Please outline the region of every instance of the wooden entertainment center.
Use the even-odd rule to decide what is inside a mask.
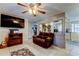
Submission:
[[[0,44],[0,49],[12,46],[16,45],[24,43],[23,42],[23,34],[21,33],[9,33],[8,37]]]
[[[23,37],[22,33],[10,33],[8,39],[7,45],[8,47],[10,46],[19,45],[17,44],[22,44],[23,43],[22,38]]]

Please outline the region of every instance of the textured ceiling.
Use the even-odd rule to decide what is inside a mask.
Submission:
[[[32,15],[28,13],[23,14],[22,12],[27,9],[23,7],[18,5],[15,3],[0,3],[0,13],[1,13],[14,16],[22,18],[27,19],[31,22],[35,22],[36,21],[48,19],[52,17],[54,15],[62,12],[66,12],[67,16],[71,18],[75,17],[79,17],[79,4],[75,3],[77,4],[71,3],[44,3],[42,4],[42,8],[44,8],[47,13],[45,15],[41,14],[35,17]]]

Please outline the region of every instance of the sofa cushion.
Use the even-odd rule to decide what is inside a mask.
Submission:
[[[37,38],[38,41],[45,42],[45,39]]]
[[[51,37],[47,37],[47,41],[51,41],[53,39]]]

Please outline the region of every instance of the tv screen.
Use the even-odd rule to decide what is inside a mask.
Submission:
[[[5,27],[18,28],[24,28],[24,19],[19,18],[6,15],[2,14],[1,15],[1,27]]]

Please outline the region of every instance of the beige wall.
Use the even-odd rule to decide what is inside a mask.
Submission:
[[[28,23],[28,39],[32,39],[33,33],[32,29],[33,23],[29,22]]]
[[[71,27],[70,29],[71,25],[69,21],[70,20],[65,19],[66,20],[67,20],[65,23],[65,39],[69,41],[70,39],[70,32],[68,33],[66,33],[66,29],[69,29],[71,32]]]
[[[23,41],[24,43],[27,39],[28,41],[28,21],[29,20],[25,19],[25,28],[21,29],[18,30],[23,33]],[[0,43],[4,40],[7,35],[8,37],[9,29],[10,28],[6,28],[0,27]],[[0,21],[1,19],[1,13],[0,15]]]

